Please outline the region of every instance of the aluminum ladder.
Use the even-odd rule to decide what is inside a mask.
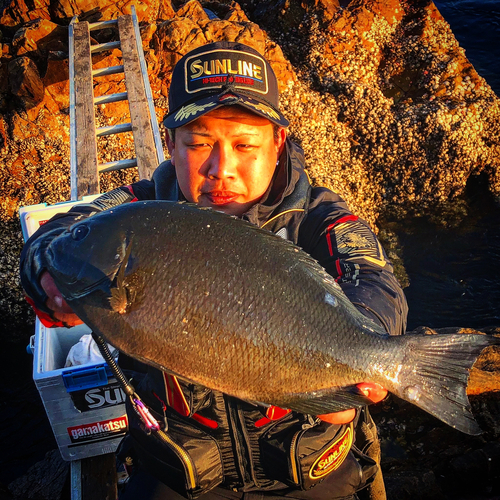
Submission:
[[[150,178],[153,171],[164,159],[162,144],[157,122],[144,56],[138,22],[134,5],[131,14],[121,16],[114,20],[92,23],[80,22],[74,17],[69,26],[69,81],[70,85],[71,199],[76,200],[86,195],[99,193],[99,173],[138,166],[140,179]],[[98,164],[97,137],[123,133],[132,131],[136,157],[128,159]],[[115,102],[128,100],[131,122],[96,128],[95,113],[95,105]],[[123,73],[125,77],[126,92],[105,95],[94,97],[94,78]],[[114,49],[122,49],[122,65],[97,69],[92,69],[92,54]],[[118,26],[119,40],[91,45],[90,32]]]
[[[125,15],[113,20],[94,23],[80,22],[74,17],[69,26],[69,56],[71,200],[78,200],[87,195],[99,193],[99,173],[126,168],[137,167],[141,179],[150,178],[154,170],[164,159],[163,149],[154,108],[135,7],[131,6],[131,15]],[[115,499],[117,495],[117,475],[115,453],[110,453],[71,462],[70,478],[71,500]],[[97,141],[98,137],[132,131],[136,158],[98,164]],[[131,122],[96,128],[95,105],[128,100]],[[95,77],[124,73],[126,92],[95,97],[93,89]],[[122,49],[122,65],[93,70],[92,54],[115,49]],[[91,44],[90,32],[118,26],[119,40],[101,44]]]

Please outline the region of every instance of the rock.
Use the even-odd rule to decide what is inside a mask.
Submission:
[[[42,80],[45,88],[45,94],[44,105],[52,116],[57,116],[62,112],[66,112],[69,108],[69,62],[66,54],[59,52],[49,52],[47,59],[47,67],[45,75]]]
[[[494,347],[491,347],[483,352],[471,373],[467,395],[477,395],[488,392],[500,391],[500,353],[498,349]],[[478,368],[478,365],[486,358],[492,359],[495,364],[495,370],[491,371]]]
[[[201,21],[208,21],[209,17],[198,0],[189,0],[177,10],[176,15],[178,17],[183,17],[191,19],[198,22]]]
[[[13,27],[37,19],[43,19],[50,20],[50,0],[37,0],[27,3],[23,0],[12,0],[5,8],[0,19],[0,24],[4,26]]]
[[[32,58],[46,57],[49,51],[68,51],[68,33],[67,29],[50,21],[42,19],[38,19],[28,23],[16,31],[12,40],[12,45],[11,52],[13,56],[29,55]]]
[[[12,99],[11,92],[9,84],[8,65],[10,58],[4,57],[0,59],[0,112],[2,113],[8,109],[9,103]],[[0,145],[1,148],[1,142]]]
[[[157,20],[159,21],[163,21],[171,18],[175,15],[175,11],[170,0],[161,0],[160,3],[157,16]]]
[[[156,58],[155,65],[152,69],[152,88],[160,91],[163,96],[167,97],[169,84],[173,68],[177,62],[184,54],[201,45],[219,40],[238,41],[250,45],[268,58],[273,68],[280,77],[280,84],[282,89],[295,81],[296,77],[291,65],[286,61],[280,48],[267,37],[265,33],[254,23],[246,22],[241,23],[222,20],[209,20],[205,13],[201,14],[199,10],[195,10],[192,6],[199,3],[193,0],[189,4],[198,17],[177,17],[179,13],[171,20],[159,25],[153,36],[151,44]]]
[[[13,494],[15,499],[32,500],[60,500],[62,492],[66,482],[69,471],[69,463],[62,460],[59,450],[52,450],[46,454],[45,459],[37,463],[29,469],[27,474],[9,484],[9,491]]]
[[[421,470],[413,467],[411,471],[403,471],[388,475],[385,475],[384,480],[386,488],[387,499],[408,500],[443,500],[443,492],[436,482],[436,478],[433,472],[429,470]]]
[[[290,132],[304,145],[313,180],[339,191],[355,211],[373,224],[382,215],[389,217],[431,208],[461,194],[470,176],[484,171],[490,179],[490,190],[499,192],[497,147],[499,101],[469,64],[445,22],[432,4],[419,6],[402,1],[380,2],[317,2],[306,5],[291,2],[281,10],[260,4],[269,16],[261,21],[277,34],[287,14],[301,7],[302,29],[294,16],[296,33],[286,37],[279,33],[275,37],[282,45],[272,42],[256,24],[250,22],[241,7],[233,2],[210,2],[206,4],[220,19],[209,20],[199,1],[192,0],[175,10],[169,2],[158,5],[168,20],[149,30],[146,52],[155,97],[167,97],[171,68],[186,51],[202,43],[223,38],[249,43],[269,57],[280,81],[291,122]],[[100,109],[106,119],[124,116],[125,108],[117,106]],[[301,71],[300,80],[283,54],[282,48]],[[468,92],[473,92],[474,99],[462,100]],[[162,117],[166,109],[158,106],[158,117]],[[107,86],[97,85],[96,91],[105,91]],[[436,85],[436,78],[449,84]],[[449,60],[445,68],[441,62],[444,58]],[[273,26],[273,11],[278,24]],[[102,66],[111,60],[102,58]],[[56,109],[51,101],[46,107]],[[68,7],[62,2],[59,9]],[[434,174],[436,167],[442,174]]]
[[[8,67],[10,89],[12,94],[19,98],[24,108],[29,109],[34,107],[42,102],[44,97],[44,86],[35,63],[29,58],[25,56],[21,56],[10,61]]]
[[[279,10],[266,3],[242,2],[253,12],[259,15],[260,26],[267,30],[299,72],[299,84],[283,97],[290,106],[289,114],[292,118],[291,133],[303,140],[312,178],[319,184],[325,184],[341,193],[356,211],[372,222],[380,216],[400,218],[404,213],[417,215],[438,210],[444,213],[464,191],[469,178],[483,172],[488,177],[490,190],[498,198],[500,192],[498,143],[500,136],[498,121],[500,110],[499,99],[468,62],[447,24],[431,2],[383,1],[348,1],[335,11],[333,3],[326,19],[323,6],[310,2],[307,9],[297,1],[285,2]],[[317,151],[331,150],[327,157],[320,157]],[[297,103],[297,94],[308,104]],[[323,116],[319,123],[313,116]],[[317,110],[327,107],[326,114]],[[303,108],[315,109],[312,114]]]
[[[54,1],[44,0],[35,0],[31,2],[11,0],[2,12],[0,22],[3,26],[15,28],[25,23],[39,19],[50,20],[66,25],[74,16],[78,16],[80,20],[86,20],[90,22],[113,19],[124,14],[130,14],[133,3],[127,2],[118,4],[109,0],[99,0],[95,1],[81,0],[74,2],[67,0],[58,0]],[[136,12],[139,20],[151,23],[157,20],[165,20],[170,18],[174,15],[175,11],[170,0],[156,0],[152,1],[144,1],[135,3]]]

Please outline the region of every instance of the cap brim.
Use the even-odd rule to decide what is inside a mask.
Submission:
[[[209,96],[203,99],[184,105],[166,116],[163,122],[166,128],[172,129],[180,127],[222,106],[235,105],[239,105],[258,115],[267,119],[273,123],[286,128],[289,124],[288,120],[276,109],[268,104],[239,93],[229,92],[227,99],[221,98],[219,94]]]

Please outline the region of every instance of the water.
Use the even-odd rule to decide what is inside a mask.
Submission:
[[[424,217],[408,221],[397,232],[401,243],[404,264],[410,280],[410,286],[404,289],[409,305],[408,330],[424,325],[434,328],[457,326],[481,329],[490,326],[500,326],[500,208],[488,192],[485,183],[471,183],[466,196],[468,215],[456,226],[448,229],[436,226]]]
[[[425,218],[408,221],[397,232],[403,248],[403,261],[410,280],[410,286],[404,289],[409,305],[408,330],[424,325],[435,328],[457,326],[480,328],[491,326],[500,326],[500,222],[500,208],[489,193],[483,179],[472,182],[465,196],[468,214],[457,227],[446,229],[438,227]],[[471,63],[497,94],[500,95],[500,2],[496,0],[439,0],[434,3],[448,23]]]
[[[451,27],[453,32],[459,43],[466,51],[467,57],[481,76],[485,78],[496,94],[500,96],[500,2],[496,0],[438,0],[434,3]]]

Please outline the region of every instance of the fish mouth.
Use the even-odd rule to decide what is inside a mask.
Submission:
[[[111,284],[115,278],[123,263],[125,256],[120,259],[107,274],[90,264],[93,254],[97,250],[96,245],[92,245],[86,260],[82,260],[78,261],[73,258],[73,267],[77,267],[80,263],[78,274],[67,272],[58,264],[60,253],[50,244],[46,252],[49,273],[55,280],[57,287],[67,301],[76,300],[86,296],[98,289],[109,289]],[[88,280],[85,276],[93,276],[91,282],[85,284]],[[81,286],[75,287],[79,282]]]

